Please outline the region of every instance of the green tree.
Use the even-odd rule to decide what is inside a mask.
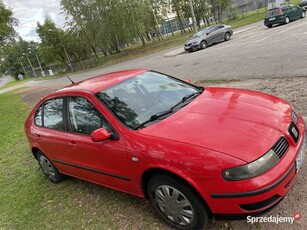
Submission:
[[[63,48],[64,47],[65,47],[64,41],[65,43],[65,38],[64,40],[65,35],[64,31],[56,27],[55,23],[51,21],[47,16],[43,24],[37,23],[37,27],[36,31],[39,37],[40,37],[41,43],[39,47],[39,53],[42,59],[45,63],[51,64],[58,63],[58,64],[67,62]]]
[[[17,26],[18,22],[15,18],[12,17],[13,14],[11,10],[7,8],[6,7],[1,0],[0,1],[0,45],[4,43],[7,39],[12,38],[16,35],[13,26]]]
[[[221,22],[223,15],[223,14],[227,8],[231,6],[231,0],[209,0],[209,2],[212,7],[211,9],[212,11],[213,16],[216,22]]]
[[[85,40],[90,46],[94,53],[99,49],[106,55],[107,55],[113,52],[117,53],[120,52],[121,48],[128,44],[134,43],[139,40],[145,45],[145,39],[147,36],[148,31],[153,30],[156,26],[155,19],[149,4],[148,1],[130,0],[115,1],[107,0],[90,0],[86,1],[80,0],[60,0],[61,4],[66,15],[71,19],[70,26],[77,28]]]
[[[20,37],[16,38],[18,39],[13,39],[3,47],[2,52],[2,60],[1,67],[4,69],[1,71],[9,71],[10,74],[17,79],[18,74],[22,74],[25,76],[34,76],[32,69],[29,63],[29,62],[35,66],[33,67],[38,67],[37,61],[34,53],[29,52],[31,46],[37,46],[37,43],[32,42],[30,43],[25,41]]]

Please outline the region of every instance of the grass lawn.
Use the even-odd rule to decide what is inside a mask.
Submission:
[[[1,186],[0,193],[0,229],[95,229],[166,229],[168,228],[156,215],[147,200],[136,197],[103,187],[72,178],[69,178],[59,184],[53,184],[46,178],[40,170],[36,161],[29,150],[28,145],[23,129],[23,124],[29,112],[29,108],[20,101],[20,96],[15,95],[16,91],[7,93],[0,94],[0,133],[1,137],[0,142],[0,182]]]

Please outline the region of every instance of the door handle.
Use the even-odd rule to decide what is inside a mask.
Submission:
[[[75,141],[70,141],[69,144],[69,146],[73,147],[71,148],[76,148],[76,144],[77,145]]]

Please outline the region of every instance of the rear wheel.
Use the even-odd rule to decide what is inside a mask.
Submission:
[[[285,24],[288,24],[290,21],[289,17],[287,16],[285,19]]]
[[[201,41],[200,46],[201,49],[205,49],[207,46],[207,45],[206,41]]]
[[[63,176],[51,162],[43,153],[39,151],[37,154],[37,160],[43,172],[48,178],[48,179],[54,183],[58,183],[62,181],[63,177]]]
[[[306,12],[304,11],[302,11],[301,16],[301,18],[305,18],[306,14]]]
[[[177,229],[201,229],[205,227],[208,223],[208,212],[204,205],[202,201],[189,186],[174,177],[166,175],[160,174],[152,177],[149,183],[148,188],[148,192],[149,198],[154,208],[162,219],[168,223],[168,224]]]
[[[226,41],[229,41],[231,37],[230,35],[231,34],[227,32],[224,37],[225,42]]]

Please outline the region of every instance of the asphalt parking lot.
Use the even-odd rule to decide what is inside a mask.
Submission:
[[[69,74],[74,81],[79,81],[86,78],[109,72],[127,69],[142,68],[151,69],[169,74],[182,79],[189,79],[193,82],[197,82],[201,80],[224,79],[240,79],[286,77],[307,76],[307,19],[305,18],[290,23],[286,25],[275,26],[270,29],[264,26],[262,21],[240,28],[234,30],[234,34],[230,41],[217,44],[202,50],[190,53],[184,52],[183,45],[167,50],[104,68],[81,73]],[[59,84],[66,85],[70,82],[65,78],[44,81],[28,82],[26,86],[44,86],[52,84]]]
[[[235,79],[258,78],[276,77],[303,76],[307,75],[307,68],[305,60],[307,60],[307,54],[305,51],[307,48],[306,38],[307,40],[307,19],[302,19],[290,23],[286,25],[275,26],[270,29],[264,26],[262,22],[257,23],[234,31],[234,35],[230,41],[217,44],[206,49],[191,53],[183,53],[172,57],[176,62],[173,67],[179,72],[185,72],[188,70],[193,79],[191,80],[210,79]]]

